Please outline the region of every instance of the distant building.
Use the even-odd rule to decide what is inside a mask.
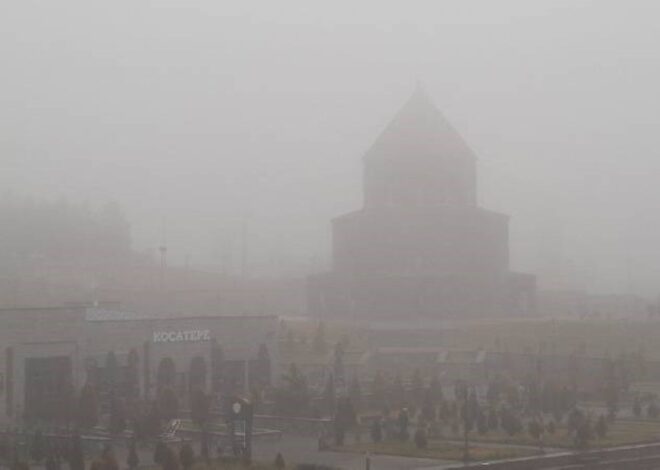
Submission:
[[[376,319],[421,317],[434,318],[504,315],[528,315],[535,310],[535,278],[529,275],[509,271],[508,216],[480,208],[476,201],[476,157],[460,136],[444,118],[423,90],[418,88],[364,156],[364,205],[362,209],[333,219],[333,266],[331,272],[311,277],[308,282],[308,308],[313,315],[330,318]]]
[[[617,318],[644,318],[656,316],[656,306],[645,298],[631,294],[590,294],[581,290],[539,290],[537,297],[538,311],[541,316],[574,317],[583,318],[587,317],[616,319]]]
[[[311,389],[321,393],[326,383],[329,373],[336,374],[336,358],[333,349],[323,353],[314,353],[312,350],[304,354],[294,351],[285,352],[281,350],[280,357],[280,362],[283,368],[295,364],[299,371],[305,375],[308,384]],[[342,355],[342,369],[343,377],[335,377],[335,380],[343,380],[345,387],[349,385],[351,380],[355,377],[360,378],[367,374],[367,370],[371,354],[369,351],[348,349]]]
[[[418,371],[425,377],[437,377],[441,385],[450,391],[458,381],[467,382],[484,392],[491,381],[505,378],[516,383],[525,383],[531,380],[537,380],[541,383],[552,383],[560,387],[566,386],[586,395],[595,396],[602,393],[605,380],[613,359],[608,357],[601,357],[575,353],[570,354],[494,351],[483,349],[452,349],[428,347],[409,347],[405,348],[377,348],[364,355],[368,358],[365,371],[372,377],[379,371],[390,379],[398,375],[408,381],[414,371]],[[656,361],[644,360],[645,380],[654,381],[660,377],[660,364]],[[632,360],[629,372],[631,379],[639,374],[639,365]],[[615,365],[621,358],[614,358]]]
[[[540,289],[537,293],[537,307],[538,311],[541,316],[555,316],[582,317],[589,314],[589,296],[585,291],[568,289],[562,290],[554,290]]]
[[[643,318],[652,316],[654,312],[654,307],[652,303],[645,299],[639,296],[631,294],[601,294],[599,295],[593,294],[588,297],[589,303],[589,315],[608,318]]]

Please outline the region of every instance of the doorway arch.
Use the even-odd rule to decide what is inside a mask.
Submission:
[[[189,393],[197,390],[206,391],[207,373],[207,367],[205,358],[201,356],[196,356],[191,360],[188,377]]]
[[[164,357],[159,363],[157,370],[156,381],[158,390],[161,390],[166,387],[175,388],[176,382],[176,368],[173,359],[170,357]]]

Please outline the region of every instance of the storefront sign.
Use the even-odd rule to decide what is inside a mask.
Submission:
[[[172,342],[187,342],[208,341],[211,339],[210,334],[210,330],[197,330],[175,331],[169,331],[153,332],[153,343]]]

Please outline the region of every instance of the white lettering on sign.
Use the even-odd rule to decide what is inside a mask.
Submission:
[[[153,343],[166,342],[181,342],[188,341],[192,342],[201,341],[208,341],[211,339],[210,334],[210,330],[197,330],[175,331],[162,331],[153,333]]]

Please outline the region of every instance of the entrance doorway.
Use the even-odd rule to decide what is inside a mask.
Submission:
[[[25,418],[31,421],[64,422],[69,421],[74,398],[72,363],[70,356],[57,356],[44,358],[27,358],[25,362]]]
[[[205,358],[200,356],[195,356],[191,361],[190,368],[188,376],[189,382],[189,393],[196,391],[194,390],[206,391],[206,387],[207,367]]]
[[[162,390],[162,389],[167,387],[175,389],[176,383],[176,370],[174,362],[171,357],[164,357],[160,362],[158,366],[156,379],[157,383],[157,387],[158,391]]]

